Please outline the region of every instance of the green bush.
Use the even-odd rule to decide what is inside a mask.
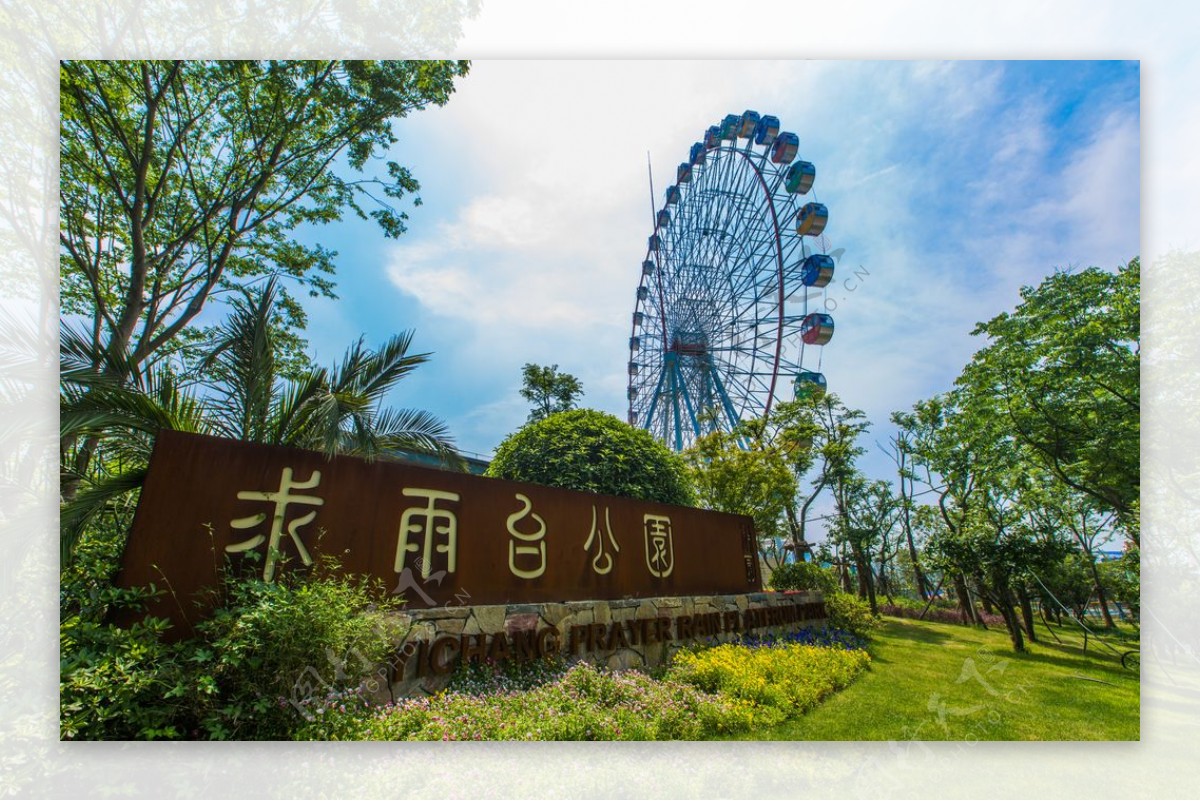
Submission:
[[[824,600],[827,613],[827,625],[833,628],[841,629],[865,638],[870,637],[870,632],[877,628],[881,622],[879,617],[871,613],[870,605],[852,594],[840,592],[833,592],[825,595]]]
[[[780,591],[787,590],[816,591],[827,594],[838,591],[837,577],[830,571],[812,562],[794,562],[781,565],[772,572],[770,582],[772,588]]]
[[[148,618],[129,627],[123,627],[77,612],[63,618],[60,625],[60,735],[61,739],[118,740],[174,739],[184,735],[178,721],[186,685],[185,671],[172,648],[160,639],[170,623],[160,618]],[[96,595],[112,609],[143,609],[146,598],[157,593],[110,588]]]
[[[694,502],[694,492],[682,459],[654,439],[648,432],[632,427],[609,414],[593,410],[580,409],[556,413],[525,426],[505,439],[498,448],[487,471],[489,476],[564,488],[688,506]]]
[[[808,711],[830,694],[848,685],[871,661],[866,651],[806,645],[786,645],[762,648],[726,644],[700,651],[682,652],[676,655],[669,676],[695,686],[708,693],[717,693],[764,708],[763,717],[770,717],[777,723]]]
[[[140,611],[153,590],[113,588],[102,579],[103,559],[89,560],[87,546],[63,579],[60,663],[60,726],[63,739],[288,739],[312,717],[312,710],[333,702],[356,703],[383,677],[376,674],[398,635],[391,612],[400,605],[379,584],[335,574],[333,560],[323,559],[309,571],[287,571],[272,583],[226,576],[218,590],[222,599],[209,618],[197,624],[195,636],[172,644],[162,639],[169,623],[152,617],[124,628],[109,622],[111,612],[123,609]]]
[[[177,660],[177,651],[161,639],[169,624],[165,619],[148,617],[126,628],[112,623],[114,614],[142,614],[147,601],[163,592],[153,587],[130,589],[113,587],[112,580],[124,542],[127,522],[104,516],[88,530],[77,546],[74,560],[64,567],[60,576],[60,738],[65,739],[157,739],[182,737],[183,732],[178,723],[186,681],[184,666]]]
[[[312,572],[289,571],[269,583],[254,579],[231,580],[226,584],[227,602],[196,626],[198,636],[187,643],[187,658],[196,675],[190,701],[199,735],[213,739],[286,739],[324,702],[372,692],[387,678],[377,673],[400,635],[392,611],[400,606],[377,580],[339,575],[332,559],[320,560]]]

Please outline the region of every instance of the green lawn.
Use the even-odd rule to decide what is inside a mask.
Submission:
[[[1082,639],[1067,629],[1054,628],[1063,644],[1056,643],[1043,624],[1037,629],[1041,642],[1028,644],[1029,653],[1014,654],[1004,629],[985,631],[946,624],[887,618],[871,642],[872,666],[850,686],[804,716],[768,730],[749,733],[736,739],[778,740],[1139,740],[1139,675],[1121,668],[1119,657],[1092,638],[1085,654]],[[1104,636],[1117,650],[1125,650],[1116,636]]]

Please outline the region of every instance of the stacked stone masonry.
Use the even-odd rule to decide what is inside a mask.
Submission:
[[[434,693],[444,688],[455,668],[463,662],[521,660],[558,656],[571,660],[584,660],[615,669],[656,666],[665,663],[672,653],[690,644],[730,642],[746,634],[776,634],[824,626],[826,617],[823,599],[819,593],[763,593],[728,595],[671,597],[602,601],[474,606],[452,603],[430,609],[400,613],[404,636],[398,641],[390,663],[381,669],[389,678],[381,687],[381,695],[392,698]]]

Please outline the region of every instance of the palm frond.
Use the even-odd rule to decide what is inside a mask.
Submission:
[[[435,455],[440,457],[449,464],[461,469],[465,464],[455,448],[447,427],[441,419],[423,410],[403,409],[385,409],[373,420],[374,444],[377,453],[389,450],[404,450]]]
[[[140,488],[146,478],[146,468],[140,467],[100,479],[80,490],[72,501],[63,504],[60,510],[60,557],[62,566],[69,565],[73,558],[75,548],[86,526],[103,512],[111,508],[129,493]]]
[[[392,337],[373,353],[363,366],[352,389],[376,404],[403,378],[429,359],[430,353],[408,354],[414,332],[406,331]]]

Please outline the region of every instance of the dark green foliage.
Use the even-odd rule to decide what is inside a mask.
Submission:
[[[399,634],[389,613],[398,606],[378,585],[334,574],[332,562],[324,558],[309,572],[289,571],[273,584],[225,576],[212,617],[197,625],[196,636],[170,645],[162,637],[170,624],[159,618],[148,618],[124,628],[111,621],[113,612],[140,612],[148,598],[162,591],[152,588],[128,590],[112,587],[110,576],[123,536],[100,535],[93,530],[81,541],[76,561],[64,572],[61,597],[60,673],[61,735],[64,739],[282,739],[304,724],[311,711],[339,697],[359,700],[385,678],[378,673]]]
[[[1003,422],[1004,432],[1024,448],[1023,455],[1067,485],[1091,498],[1101,510],[1114,512],[1136,542],[1136,523],[1140,481],[1140,333],[1139,312],[1140,260],[1136,258],[1113,273],[1093,267],[1076,272],[1056,272],[1036,287],[1024,287],[1017,308],[978,325],[973,333],[986,336],[989,344],[978,352],[955,383],[983,401],[990,412]]]
[[[831,628],[844,630],[860,637],[867,638],[881,623],[880,617],[872,612],[869,604],[852,594],[840,592],[831,592],[826,594],[824,599],[827,615],[827,625]]]
[[[1135,617],[1140,616],[1140,550],[1131,546],[1120,559],[1100,563],[1098,566],[1102,581],[1118,602],[1130,609]]]
[[[226,582],[227,601],[208,619],[197,626],[198,635],[185,649],[194,680],[190,684],[190,711],[196,716],[197,736],[214,739],[286,739],[313,705],[331,695],[347,694],[359,688],[374,692],[386,678],[378,673],[399,634],[387,612],[398,607],[377,582],[336,575],[334,563],[323,559],[311,575],[289,570],[273,582],[239,580]]]
[[[772,588],[780,591],[787,590],[818,591],[827,595],[838,591],[838,580],[831,570],[823,568],[812,562],[795,562],[779,566],[772,574],[770,581]]]
[[[561,412],[527,425],[504,440],[498,448],[487,471],[489,476],[564,488],[688,506],[695,497],[682,460],[653,438],[648,432],[632,427],[609,414],[593,410],[580,409]]]

